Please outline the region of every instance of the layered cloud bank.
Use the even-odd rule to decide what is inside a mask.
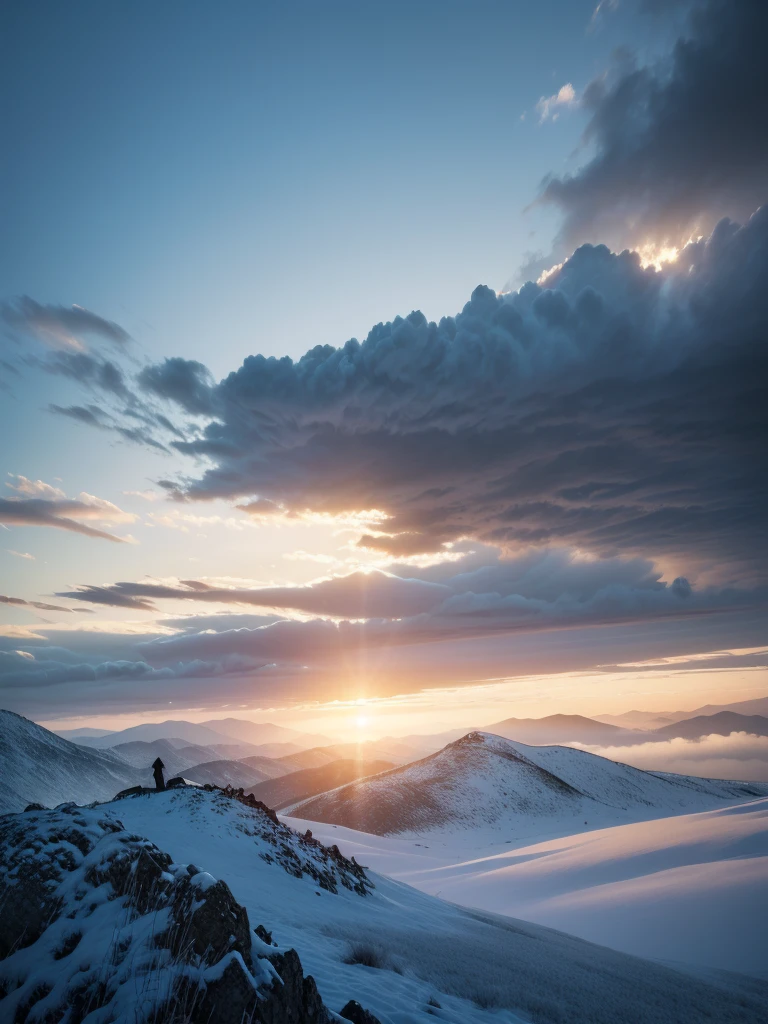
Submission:
[[[232,498],[258,516],[381,510],[387,515],[359,543],[397,557],[437,551],[467,535],[514,551],[523,545],[566,544],[598,554],[635,553],[708,570],[721,579],[754,581],[765,573],[765,488],[757,468],[766,432],[766,413],[759,382],[766,378],[765,332],[768,325],[768,210],[759,210],[743,228],[724,220],[707,240],[688,246],[675,264],[659,272],[641,267],[636,253],[613,254],[603,246],[582,246],[543,287],[531,283],[508,297],[479,286],[460,314],[431,324],[419,313],[375,327],[364,342],[312,349],[298,361],[254,356],[217,385],[210,382],[201,366],[171,359],[143,374],[143,385],[189,413],[210,418],[198,435],[172,444],[178,451],[210,461],[205,473],[164,483],[180,499]]]

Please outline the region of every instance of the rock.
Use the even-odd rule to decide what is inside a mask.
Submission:
[[[140,794],[147,792],[153,792],[155,791],[141,786],[134,786],[118,792],[114,798],[115,800]]]
[[[265,944],[270,946],[273,945],[273,937],[271,932],[267,930],[264,926],[260,924],[254,929],[255,933]]]
[[[220,975],[213,980],[207,980],[203,996],[195,1001],[194,1009],[188,1018],[190,1024],[208,1024],[212,1022],[219,1024],[240,1024],[244,1021],[260,1020],[254,1013],[259,1002],[259,994],[253,978],[240,957],[233,955]]]
[[[262,1024],[331,1024],[333,1018],[322,1002],[314,979],[310,976],[304,977],[301,962],[295,950],[289,949],[283,954],[268,955],[268,959],[283,981],[275,981],[264,1001],[259,1004],[257,1020]]]
[[[377,1018],[367,1010],[362,1007],[356,1000],[350,1000],[342,1009],[339,1015],[354,1024],[380,1024]]]
[[[31,803],[24,808],[24,813],[36,811],[43,811],[47,809],[42,804],[38,803]]]
[[[178,953],[177,947],[182,941],[186,955],[193,952],[210,963],[216,963],[231,951],[239,953],[247,967],[252,967],[250,926],[246,909],[238,904],[225,882],[216,881],[204,888],[197,886],[190,879],[184,898],[178,900],[174,906],[175,936],[171,936],[171,948]]]

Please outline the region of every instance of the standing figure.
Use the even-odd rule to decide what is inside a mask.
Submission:
[[[165,784],[163,774],[164,765],[161,759],[158,757],[153,764],[153,768],[156,790],[161,791],[165,790]]]

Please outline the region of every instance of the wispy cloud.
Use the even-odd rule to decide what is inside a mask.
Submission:
[[[15,330],[32,334],[47,345],[77,351],[85,351],[84,337],[94,335],[121,348],[130,341],[130,335],[119,325],[100,316],[80,306],[42,305],[28,296],[23,296],[14,302],[0,305],[0,316],[8,326]]]
[[[536,110],[539,115],[539,122],[542,123],[548,120],[556,121],[563,110],[576,105],[577,99],[575,89],[571,83],[566,83],[554,94],[548,97],[541,97],[536,105]]]
[[[22,475],[9,474],[10,479],[5,485],[16,492],[12,498],[0,498],[0,524],[15,526],[38,526],[51,527],[120,543],[136,540],[120,537],[88,525],[82,520],[109,523],[128,523],[139,519],[137,515],[125,511],[107,500],[82,491],[75,499],[67,498],[63,490],[40,480],[32,480]]]

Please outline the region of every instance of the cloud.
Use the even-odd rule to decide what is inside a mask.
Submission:
[[[212,410],[210,396],[213,379],[205,366],[198,362],[176,357],[167,359],[161,364],[145,367],[138,376],[139,385],[147,392],[161,398],[171,400],[193,415],[208,415]]]
[[[768,32],[768,7],[762,3],[730,3],[726,0],[708,0],[693,5],[686,36],[678,40],[671,55],[656,65],[636,66],[624,53],[612,72],[593,81],[584,92],[581,105],[590,115],[583,139],[595,154],[577,173],[546,179],[539,201],[559,208],[565,216],[555,252],[557,259],[585,241],[601,241],[614,248],[670,245],[679,247],[690,237],[709,233],[724,215],[742,220],[766,200],[768,173],[768,134],[762,128],[768,92],[768,69],[759,42]]]
[[[49,407],[50,411],[56,414],[64,416],[82,424],[100,429],[109,429],[105,420],[106,414],[98,407],[92,405],[87,407],[73,405],[68,407],[62,407],[52,403]]]
[[[130,392],[122,369],[115,363],[87,353],[66,351],[56,353],[39,365],[49,373],[70,378],[85,386],[103,391],[124,399],[130,399]]]
[[[87,525],[82,520],[117,523],[133,522],[138,518],[135,514],[126,512],[111,502],[82,491],[75,500],[67,498],[64,491],[41,480],[33,481],[21,475],[9,474],[12,480],[5,484],[22,497],[0,498],[0,523],[18,526],[47,526],[121,543],[129,540]]]
[[[35,556],[29,553],[25,552],[19,552],[12,549],[6,549],[7,553],[20,558],[27,560],[35,560]]]
[[[6,482],[6,486],[27,497],[42,498],[49,500],[57,500],[66,498],[65,492],[60,488],[55,487],[41,480],[32,480],[20,474],[7,473],[11,480]]]
[[[3,604],[16,607],[24,607],[47,611],[65,612],[68,613],[73,610],[62,606],[34,601],[28,601],[23,599],[6,596],[0,594],[0,604]]]
[[[197,372],[193,406],[211,408],[211,418],[195,438],[173,442],[175,449],[210,463],[203,475],[160,483],[179,500],[229,498],[286,515],[352,515],[368,508],[383,512],[359,543],[397,556],[440,551],[467,537],[514,551],[524,546],[568,546],[597,555],[642,555],[677,568],[676,576],[707,572],[729,581],[764,581],[766,494],[756,470],[768,424],[757,382],[766,376],[766,352],[756,341],[768,331],[768,210],[763,209],[741,228],[727,221],[661,271],[642,268],[636,254],[613,254],[603,246],[582,246],[543,287],[531,283],[507,297],[479,286],[460,314],[431,324],[419,312],[375,327],[364,342],[313,348],[297,361],[252,356],[219,384],[206,383]]]
[[[345,649],[453,641],[507,633],[532,632],[597,624],[679,618],[745,608],[768,600],[768,594],[710,589],[695,591],[680,578],[667,585],[650,562],[642,559],[585,559],[565,550],[531,551],[515,559],[501,559],[486,550],[485,563],[478,565],[473,551],[450,567],[404,568],[411,576],[374,571],[322,578],[309,585],[282,587],[213,586],[203,581],[187,580],[172,583],[122,582],[107,587],[88,585],[56,594],[60,598],[145,611],[155,610],[158,602],[169,600],[198,604],[245,605],[313,616],[313,621],[279,621],[230,632],[227,638],[178,638],[182,649],[194,642],[196,658],[209,644],[219,654],[229,641],[239,653],[271,659],[280,658],[290,648],[293,658],[306,659]],[[176,650],[177,639],[172,636],[161,649]],[[289,648],[282,647],[285,634],[290,634]]]
[[[630,747],[603,747],[578,745],[583,749],[602,756],[646,770],[671,772],[701,777],[734,779],[754,781],[768,781],[768,737],[733,732],[729,736],[709,735],[697,740],[678,738],[664,742],[650,742]]]
[[[539,115],[539,122],[542,123],[550,119],[554,121],[558,119],[562,108],[567,108],[575,105],[577,101],[575,90],[571,83],[566,83],[554,95],[547,97],[541,97],[536,105],[536,110]]]
[[[83,349],[82,336],[94,335],[122,349],[130,340],[130,335],[119,325],[103,318],[78,305],[68,307],[57,305],[41,305],[28,296],[23,296],[12,303],[5,303],[0,308],[0,316],[10,328],[32,334],[48,345],[77,351]]]
[[[0,498],[0,523],[18,526],[46,526],[121,543],[124,539],[101,530],[95,529],[68,517],[67,514],[76,516],[89,512],[88,508],[77,501],[51,502],[37,499],[27,500]]]

